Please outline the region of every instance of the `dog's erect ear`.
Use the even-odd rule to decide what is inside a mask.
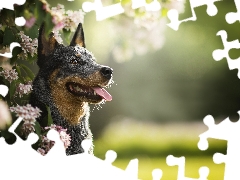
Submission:
[[[51,32],[49,36],[46,36],[44,24],[42,24],[39,30],[38,43],[38,59],[37,63],[39,67],[45,63],[45,60],[48,55],[50,55],[59,44],[55,38],[53,33]]]
[[[83,30],[82,23],[79,23],[79,24],[74,35],[70,44],[70,46],[74,46],[79,45],[81,47],[85,47],[83,48],[87,47],[85,45],[84,34]]]

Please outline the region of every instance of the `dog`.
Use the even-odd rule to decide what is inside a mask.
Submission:
[[[97,104],[106,101],[112,101],[112,96],[103,88],[109,85],[112,81],[113,70],[110,67],[101,65],[97,63],[93,54],[86,49],[82,24],[80,23],[78,26],[68,47],[58,43],[52,32],[49,36],[45,36],[45,29],[43,24],[39,29],[38,44],[38,55],[37,64],[39,67],[39,71],[33,82],[33,90],[30,99],[30,104],[35,107],[38,107],[42,112],[40,118],[37,119],[40,125],[43,127],[47,126],[45,119],[48,115],[47,107],[49,107],[54,124],[63,127],[71,137],[71,145],[66,150],[66,154],[69,155],[78,154],[84,152],[83,148],[81,146],[81,142],[86,139],[90,139],[92,143],[92,134],[89,125],[89,121],[90,109],[89,104]],[[88,153],[93,154],[93,143]]]

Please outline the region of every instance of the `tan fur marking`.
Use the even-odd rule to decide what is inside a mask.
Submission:
[[[44,36],[45,35],[42,35],[41,39],[42,37],[43,48],[41,52],[42,54],[47,55],[48,55],[52,52],[53,52],[56,46],[57,42],[54,36],[50,37],[48,41]]]
[[[82,97],[78,97],[73,95],[69,93],[65,85],[66,85],[67,82],[73,82],[78,83],[82,85],[91,87],[96,86],[105,86],[108,84],[108,80],[104,79],[103,77],[99,71],[91,75],[87,78],[80,78],[76,76],[71,76],[64,79],[56,79],[56,76],[60,69],[56,69],[52,74],[50,78],[50,82],[52,97],[53,95],[53,100],[56,106],[61,114],[70,124],[75,125],[79,124],[81,119],[85,114],[88,107],[88,104],[85,99],[82,99]]]
[[[68,92],[65,86],[66,82],[68,82],[67,79],[61,80],[56,80],[56,78],[55,78],[59,70],[55,70],[51,76],[50,79],[51,92],[53,97],[53,100],[60,113],[71,125],[75,125],[79,124],[81,119],[85,114],[85,110],[88,110],[85,108],[88,108],[88,103],[79,101],[79,100]]]
[[[74,54],[78,57],[81,57],[81,54]]]
[[[83,41],[81,39],[77,38],[75,41],[75,44],[77,44],[81,47],[85,46],[84,45]]]

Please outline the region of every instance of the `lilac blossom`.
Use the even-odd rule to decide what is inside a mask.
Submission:
[[[3,77],[11,83],[13,80],[17,80],[18,78],[18,74],[15,69],[12,69],[8,70],[6,69],[0,72],[0,74],[1,76],[5,76]]]
[[[36,19],[33,15],[32,17],[26,20],[25,27],[30,28],[33,26],[36,21]]]
[[[84,13],[81,9],[78,11],[74,11],[68,10],[66,13],[67,17],[66,15],[64,23],[64,28],[67,30],[71,30],[69,31],[74,32],[77,27],[79,23],[83,23],[84,19]]]
[[[24,84],[20,83],[17,88],[16,90],[16,94],[19,94],[19,97],[22,97],[25,93],[26,95],[29,94],[32,90],[32,82],[31,81],[26,84]]]
[[[37,38],[33,39],[32,40],[29,36],[25,35],[23,31],[21,31],[17,34],[20,36],[21,40],[20,44],[23,51],[23,55],[22,53],[19,57],[22,57],[24,60],[24,56],[26,59],[28,55],[26,54],[29,53],[30,53],[32,57],[36,54],[37,54],[38,41]]]
[[[85,14],[82,10],[74,11],[69,10],[65,12],[64,5],[60,4],[59,3],[56,7],[52,7],[51,9],[51,13],[53,18],[52,19],[53,24],[54,22],[55,28],[54,26],[54,31],[58,31],[64,28],[64,29],[69,30],[72,32],[74,31],[80,22],[83,23],[84,19],[84,14]]]
[[[65,149],[67,149],[70,145],[71,141],[71,137],[68,133],[67,135],[67,129],[65,129],[60,126],[58,126],[54,124],[53,124],[49,127],[45,127],[46,130],[50,129],[54,129],[54,130],[58,131],[58,132],[60,136],[60,138],[64,144]]]
[[[57,42],[61,44],[63,41],[61,37],[61,34],[59,34],[59,31],[53,31],[55,39],[57,40]]]
[[[46,153],[44,149],[40,148],[39,149],[38,147],[37,152],[44,156],[46,155]]]
[[[40,109],[36,107],[36,108],[33,107],[29,104],[25,105],[27,106],[21,106],[17,105],[16,107],[10,107],[10,111],[16,113],[17,117],[22,117],[23,119],[22,132],[22,134],[26,136],[30,133],[35,131],[35,128],[34,128],[36,120],[40,115],[41,111]]]

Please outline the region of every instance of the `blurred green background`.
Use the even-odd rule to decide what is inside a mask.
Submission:
[[[212,57],[212,52],[216,49],[222,49],[223,45],[220,37],[215,34],[222,29],[228,31],[228,41],[240,38],[239,29],[239,22],[230,25],[225,22],[225,15],[229,12],[237,12],[233,0],[225,0],[215,3],[219,13],[212,18],[206,14],[206,6],[202,6],[195,9],[197,20],[181,24],[179,30],[175,31],[167,27],[164,33],[165,41],[162,49],[149,52],[143,55],[135,55],[128,61],[120,63],[115,61],[112,52],[115,44],[114,37],[121,36],[114,28],[114,24],[119,18],[112,18],[99,22],[95,21],[95,11],[85,14],[84,27],[87,48],[94,53],[99,63],[107,65],[114,69],[114,84],[107,90],[113,95],[113,101],[97,107],[92,106],[90,121],[95,143],[95,155],[103,159],[106,151],[113,148],[118,154],[118,158],[114,164],[125,169],[130,159],[139,158],[139,179],[151,179],[151,172],[153,168],[161,168],[164,172],[162,180],[177,179],[177,167],[170,167],[166,165],[166,155],[186,156],[186,177],[199,178],[198,169],[202,166],[208,166],[210,170],[209,180],[223,179],[224,169],[224,164],[217,165],[212,162],[212,155],[216,152],[226,153],[226,142],[218,140],[210,140],[210,148],[206,151],[200,151],[197,147],[198,135],[207,130],[202,121],[206,115],[212,114],[218,123],[229,116],[231,121],[237,121],[239,117],[237,112],[240,108],[240,84],[237,74],[237,70],[229,70],[226,59],[216,62]],[[57,1],[51,0],[50,4],[55,7],[57,3],[65,4],[66,9],[78,10],[82,7],[83,0],[77,0],[70,2],[63,0]],[[180,15],[180,19],[191,17],[191,11],[188,0],[186,1],[184,14]],[[229,55],[233,58],[239,58],[239,50],[231,50]],[[116,23],[121,26],[121,21]],[[106,0],[102,2],[109,4]],[[123,28],[132,28],[134,21],[132,26]]]

